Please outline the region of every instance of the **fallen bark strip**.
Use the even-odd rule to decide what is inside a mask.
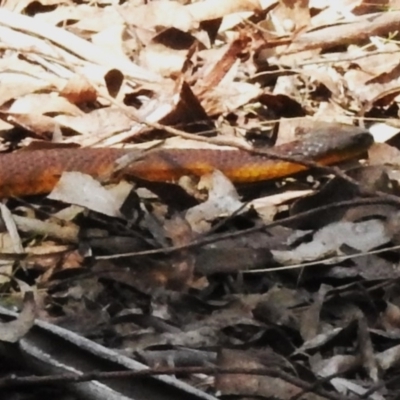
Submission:
[[[327,27],[305,33],[293,38],[289,47],[285,49],[285,55],[307,50],[318,49],[324,49],[347,44],[360,42],[368,40],[372,36],[385,36],[400,29],[400,11],[395,11],[391,12],[385,12],[374,14],[356,21]],[[279,41],[275,44],[279,47]]]

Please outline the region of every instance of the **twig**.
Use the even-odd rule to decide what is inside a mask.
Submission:
[[[0,388],[21,387],[29,387],[47,384],[59,384],[85,382],[93,380],[101,380],[119,378],[119,379],[126,378],[138,378],[159,375],[192,374],[207,374],[211,375],[220,374],[241,374],[267,376],[279,378],[289,383],[302,389],[316,393],[330,400],[356,400],[352,397],[344,396],[329,392],[317,386],[308,383],[281,370],[273,368],[257,368],[253,369],[243,368],[200,367],[181,367],[179,368],[162,368],[148,369],[137,371],[130,371],[94,372],[84,373],[79,375],[68,373],[64,374],[47,376],[9,377],[0,379]]]
[[[302,212],[296,215],[281,219],[267,224],[246,229],[236,232],[225,233],[212,236],[213,237],[204,237],[196,240],[188,244],[177,246],[173,246],[160,249],[147,250],[138,252],[125,253],[113,255],[100,256],[96,257],[97,260],[102,259],[115,259],[127,257],[143,256],[159,254],[168,254],[186,249],[194,248],[202,246],[224,240],[242,236],[260,231],[269,229],[282,224],[293,222],[301,218],[308,217],[320,212],[340,208],[363,205],[372,205],[385,203],[399,205],[399,199],[395,202],[387,199],[383,199],[379,197],[374,198],[361,199],[344,201],[326,205]]]

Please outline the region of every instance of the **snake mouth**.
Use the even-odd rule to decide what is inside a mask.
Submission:
[[[359,157],[366,153],[371,146],[374,142],[373,136],[369,132],[365,131],[364,132],[356,133],[348,136],[344,141],[339,143],[333,148],[328,151],[323,155],[316,157],[316,161],[323,163],[321,164],[329,165],[336,164],[355,158]]]
[[[350,141],[351,142],[347,144],[343,143],[343,148],[350,147],[348,148],[359,149],[361,153],[362,152],[368,150],[369,146],[370,148],[374,142],[374,139],[371,133],[367,131],[363,131],[365,132],[356,133],[353,135],[349,136]]]

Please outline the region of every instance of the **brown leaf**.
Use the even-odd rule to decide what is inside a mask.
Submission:
[[[97,91],[84,76],[75,74],[72,78],[70,78],[64,87],[60,90],[60,95],[66,98],[70,103],[77,104],[88,102],[92,102],[96,100],[97,96]]]

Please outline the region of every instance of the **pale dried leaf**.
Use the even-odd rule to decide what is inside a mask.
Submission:
[[[19,97],[12,105],[9,109],[9,112],[17,114],[24,114],[35,113],[39,114],[54,113],[61,113],[76,116],[82,115],[82,111],[77,107],[69,102],[66,98],[62,97],[55,93],[48,94],[40,93],[33,94],[29,94]]]
[[[78,243],[79,228],[71,222],[68,225],[65,220],[61,220],[62,214],[59,220],[51,221],[42,221],[36,218],[30,218],[13,214],[13,218],[19,230],[26,233],[58,239],[68,243]],[[35,250],[30,249],[29,252],[39,254],[37,247]]]
[[[159,77],[143,69],[136,65],[126,57],[110,57],[106,52],[89,42],[69,32],[57,27],[52,26],[30,17],[10,12],[0,8],[0,23],[10,28],[21,30],[46,39],[55,43],[69,50],[74,54],[88,61],[108,67],[121,69],[122,73],[126,74],[137,79],[142,79],[146,81],[155,82],[159,81]]]
[[[139,26],[150,30],[159,27],[167,28],[172,27],[184,31],[188,31],[192,28],[196,28],[197,24],[190,12],[185,6],[174,1],[161,0],[156,2],[150,2],[144,5],[128,7],[124,10],[124,16],[129,23],[134,26]]]
[[[90,137],[98,135],[110,135],[114,133],[130,129],[134,123],[124,112],[117,108],[100,108],[102,109],[97,109],[87,114],[76,116],[59,115],[54,118],[60,125],[70,128],[83,135],[89,136]]]
[[[332,223],[318,231],[314,236],[312,241],[299,245],[294,251],[271,251],[276,261],[283,264],[298,264],[340,254],[340,247],[344,244],[360,251],[366,251],[389,242],[392,238],[385,226],[384,222],[376,219],[358,223],[344,222]]]
[[[82,206],[94,211],[110,216],[116,217],[120,217],[120,208],[122,204],[121,200],[101,186],[101,184],[90,176],[79,172],[64,172],[56,186],[48,197],[53,200],[57,200],[63,202]]]
[[[0,203],[0,207],[1,217],[4,223],[11,240],[13,249],[13,253],[23,253],[24,249],[14,220],[12,215],[10,211],[4,203]]]
[[[230,14],[235,13],[247,11],[261,11],[261,6],[259,0],[219,0],[217,3],[213,0],[203,0],[205,1],[196,2],[189,4],[185,6],[187,11],[192,15],[195,20],[200,22],[224,17]]]
[[[206,184],[209,191],[208,200],[188,210],[185,215],[185,218],[189,223],[193,231],[199,233],[203,233],[209,230],[211,222],[216,218],[226,216],[238,211],[243,205],[232,183],[219,171],[215,171],[211,174],[202,178],[202,189]]]
[[[376,358],[379,365],[383,370],[387,370],[388,369],[399,365],[400,361],[400,345],[398,345],[390,348],[376,355]]]
[[[6,72],[2,72],[0,75],[0,105],[2,105],[10,100],[20,98],[20,97],[40,90],[49,89],[53,86],[45,81],[41,79],[35,77],[22,74],[18,73]]]
[[[345,394],[352,393],[358,395],[362,395],[369,390],[365,388],[360,385],[350,381],[350,380],[342,378],[334,378],[330,380],[331,383],[339,393]],[[385,398],[381,395],[380,394],[375,392],[375,393],[369,395],[368,398],[372,400],[385,400]]]
[[[24,299],[23,308],[19,315],[15,320],[8,322],[0,322],[0,341],[14,343],[25,336],[29,331],[32,327],[34,323],[36,315],[36,307],[33,294],[31,291],[25,293]]]

